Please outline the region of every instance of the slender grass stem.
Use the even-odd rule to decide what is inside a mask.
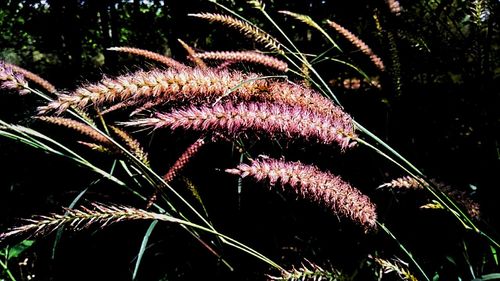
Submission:
[[[147,247],[147,246],[150,236],[158,222],[158,220],[153,220],[153,221],[148,228],[145,234],[141,243],[134,268],[134,270],[132,276],[132,280],[136,280],[137,275],[142,259],[144,253]]]
[[[13,275],[9,269],[7,265],[7,262],[4,263],[1,259],[0,261],[0,265],[3,269],[3,270],[7,275],[10,279],[12,281],[16,281],[15,277]]]
[[[249,254],[259,259],[272,266],[272,267],[281,271],[284,271],[284,268],[258,252],[242,243],[230,237],[213,230],[188,221],[183,220],[168,216],[159,214],[158,219],[170,222],[188,226],[216,235],[223,238],[224,243],[233,247]]]
[[[377,222],[377,223],[398,245],[403,252],[409,257],[412,262],[417,268],[425,279],[425,280],[430,281],[430,279],[422,268],[416,260],[414,259],[412,254],[405,248],[403,244],[401,244],[397,238],[395,236],[384,224]]]

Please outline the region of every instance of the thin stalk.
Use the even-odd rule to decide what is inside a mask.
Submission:
[[[363,71],[354,65],[345,61],[339,59],[331,58],[325,58],[325,60],[329,60],[337,62],[347,66],[353,69],[363,76],[363,77],[369,81],[373,80]]]
[[[26,127],[15,125],[8,124],[1,120],[0,119],[0,124],[2,124],[6,127],[18,133],[19,135],[14,134],[6,132],[0,132],[3,135],[12,139],[18,140],[24,143],[34,147],[40,149],[71,159],[81,165],[89,168],[93,171],[99,174],[105,178],[119,185],[124,186],[125,184],[120,180],[99,168],[93,165],[85,159],[75,152],[58,142],[32,129]],[[57,150],[49,146],[42,142],[42,139],[53,145],[62,150]]]
[[[285,270],[275,262],[249,247],[238,241],[230,237],[218,232],[213,230],[191,222],[164,215],[158,215],[158,219],[170,222],[188,226],[213,234],[222,238],[222,241],[226,244],[249,254],[261,260],[275,268],[281,271]]]
[[[420,176],[423,176],[423,173],[405,158],[401,155],[395,150],[381,139],[367,129],[359,123],[354,120],[353,120],[355,127],[365,134],[374,140],[385,148],[399,159],[402,161],[417,174]]]
[[[7,262],[4,263],[1,259],[0,261],[0,265],[3,269],[5,273],[6,272],[11,281],[16,281],[15,277],[13,275],[9,269],[8,270]]]
[[[158,220],[153,220],[153,221],[148,228],[145,234],[141,243],[134,269],[132,276],[132,281],[136,280],[137,275],[142,258],[147,246],[151,234],[158,222]]]
[[[430,279],[422,268],[419,264],[413,257],[413,256],[399,241],[394,235],[384,224],[377,222],[378,225],[394,240],[395,240],[398,245],[403,252],[409,257],[412,262],[417,268],[425,279],[425,280],[430,281]]]

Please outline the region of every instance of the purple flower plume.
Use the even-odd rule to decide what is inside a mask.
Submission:
[[[367,230],[376,228],[376,220],[377,216],[375,206],[368,197],[337,176],[330,173],[321,171],[317,167],[310,165],[305,165],[299,162],[287,162],[280,160],[265,158],[262,159],[254,160],[249,164],[241,164],[233,169],[227,169],[226,172],[244,177],[249,176],[253,177],[258,181],[269,180],[270,184],[274,185],[278,182],[282,185],[288,185],[292,187],[291,191],[301,197],[318,203],[341,217],[349,218],[362,226]]]
[[[17,90],[21,94],[25,94],[29,92],[28,88],[28,84],[22,74],[14,72],[12,66],[1,61],[0,62],[0,88],[4,88],[8,89]]]
[[[345,119],[310,111],[301,107],[294,107],[282,104],[260,103],[249,102],[235,105],[231,103],[219,104],[212,106],[192,106],[185,109],[177,109],[167,113],[157,113],[155,118],[148,118],[122,123],[126,125],[160,128],[182,129],[209,132],[217,132],[232,135],[236,135],[246,132],[253,132],[273,136],[277,135],[287,138],[303,138],[307,140],[314,140],[324,144],[336,143],[343,149],[356,145],[353,140],[356,136],[352,124]]]

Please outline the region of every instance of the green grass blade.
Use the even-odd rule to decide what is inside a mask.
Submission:
[[[499,265],[497,251],[495,248],[496,247],[490,246],[491,253],[496,266],[498,266]]]
[[[62,235],[64,231],[64,227],[62,227],[58,229],[56,235],[52,249],[51,259],[54,260],[55,258],[56,249],[59,242],[62,237]],[[73,199],[68,208],[71,209],[72,209],[88,190],[90,188],[88,187],[84,189]]]
[[[136,261],[134,269],[132,276],[132,280],[136,280],[137,275],[140,264],[147,245],[151,234],[158,222],[158,220],[154,220],[150,225],[147,230],[143,238],[139,251]]]
[[[484,275],[478,280],[484,280],[482,281],[489,280],[500,280],[500,273],[492,273]]]

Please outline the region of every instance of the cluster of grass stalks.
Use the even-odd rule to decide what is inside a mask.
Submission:
[[[344,109],[309,57],[299,50],[269,14],[263,2],[251,1],[249,5],[257,10],[278,33],[275,37],[225,6],[214,2],[225,13],[198,13],[191,16],[240,31],[245,36],[260,44],[271,53],[260,50],[197,52],[180,40],[189,55],[186,64],[147,50],[128,47],[113,47],[108,50],[140,56],[163,64],[165,69],[143,70],[82,85],[69,92],[59,91],[47,81],[17,66],[5,63],[0,64],[0,84],[4,91],[38,95],[44,103],[33,116],[36,120],[71,131],[75,139],[57,139],[35,129],[0,121],[0,135],[73,161],[113,184],[121,187],[144,204],[136,206],[127,206],[120,203],[91,203],[48,215],[36,216],[0,234],[0,241],[12,241],[17,236],[27,235],[37,237],[59,230],[66,226],[76,230],[92,227],[102,228],[113,223],[137,220],[153,220],[149,232],[160,222],[179,225],[232,271],[234,265],[221,253],[224,246],[236,248],[268,265],[270,270],[261,274],[275,280],[337,280],[342,274],[335,270],[325,270],[314,261],[304,265],[282,265],[251,247],[221,232],[210,222],[206,209],[195,208],[203,199],[192,187],[196,202],[187,198],[172,184],[201,149],[211,149],[205,143],[229,142],[237,147],[242,161],[221,170],[242,178],[251,177],[271,187],[278,185],[285,196],[311,202],[318,206],[317,212],[329,212],[340,219],[340,223],[351,223],[367,236],[382,232],[395,242],[401,251],[393,255],[402,257],[392,262],[381,257],[373,258],[381,270],[376,275],[393,272],[403,280],[430,280],[430,276],[407,247],[392,232],[377,213],[377,205],[365,191],[371,187],[356,188],[334,171],[326,171],[312,163],[304,163],[272,158],[247,149],[247,140],[264,139],[279,142],[301,142],[306,146],[333,147],[343,152],[364,147],[381,156],[381,161],[388,160],[400,168],[405,177],[382,185],[386,188],[411,188],[425,191],[436,207],[448,213],[467,230],[480,237],[496,251],[500,245],[478,227],[475,221],[479,216],[478,205],[464,193],[429,179],[405,158],[358,122]],[[185,145],[186,149],[162,177],[163,167],[154,167],[149,160],[151,152],[144,148],[143,135],[136,140],[136,134],[180,130],[197,135],[197,141]],[[293,17],[323,34],[332,45],[332,50],[342,51],[333,38],[336,32],[349,41],[375,64],[374,77],[386,71],[382,59],[357,36],[329,18],[324,28],[310,17],[283,10],[284,15]],[[116,174],[89,159],[89,149],[100,152],[114,160],[124,173]],[[260,65],[262,73],[238,70],[238,65]],[[387,1],[390,11],[399,17],[402,11],[397,1]],[[369,77],[362,71],[348,62],[340,62],[349,65],[361,75]],[[214,244],[205,241],[207,235],[218,242]],[[136,260],[135,279],[141,259]],[[70,142],[78,143],[84,147],[75,148]],[[140,258],[145,247],[141,247]]]

